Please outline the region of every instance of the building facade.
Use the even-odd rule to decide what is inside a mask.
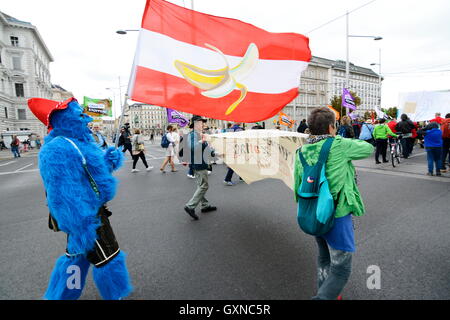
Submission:
[[[50,79],[49,63],[54,61],[52,56],[35,26],[28,22],[19,20],[4,13],[0,12],[0,132],[11,131],[30,131],[42,136],[46,135],[46,129],[42,123],[32,114],[27,105],[27,100],[32,97],[39,97],[48,99],[52,99],[53,95]]]
[[[345,85],[346,75],[346,65],[345,61],[339,60],[332,60],[313,56],[307,68],[302,74],[299,89],[299,96],[284,108],[283,112],[297,121],[297,126],[302,119],[306,119],[312,109],[318,107],[322,107],[328,105],[334,96],[340,96]],[[358,66],[350,63],[349,74],[349,89],[357,94],[361,99],[361,104],[354,113],[363,116],[366,111],[374,110],[374,106],[379,106],[381,98],[381,88],[379,82],[379,75],[370,69]],[[266,127],[273,127],[278,117],[266,120]]]
[[[52,100],[59,101],[64,101],[72,97],[73,97],[73,93],[69,91],[68,91],[60,86],[55,84],[53,84],[51,85],[52,91]]]
[[[123,123],[130,123],[130,128],[132,129],[137,128],[142,130],[145,134],[149,134],[150,132],[163,133],[166,129],[168,125],[167,113],[166,108],[158,106],[145,104],[141,103],[136,103],[129,105],[125,113]],[[187,113],[178,111],[180,113],[189,121],[192,115]]]

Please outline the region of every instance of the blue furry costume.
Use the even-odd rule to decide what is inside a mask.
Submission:
[[[111,173],[121,167],[123,160],[122,152],[111,147],[104,151],[97,146],[87,125],[93,119],[82,112],[82,108],[74,98],[66,101],[66,109],[57,108],[48,113],[47,122],[52,129],[39,153],[39,168],[44,183],[51,220],[57,223],[57,229],[67,233],[67,247],[66,254],[58,258],[50,279],[44,298],[51,300],[61,300],[78,299],[82,292],[90,265],[94,263],[93,276],[96,285],[103,299],[113,300],[126,297],[132,290],[125,262],[125,255],[119,248],[109,223],[105,202],[113,199],[116,192],[117,180]],[[74,283],[73,277],[77,270],[79,277]],[[87,171],[83,166],[83,157],[86,161]]]

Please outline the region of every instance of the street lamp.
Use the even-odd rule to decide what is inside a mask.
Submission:
[[[379,50],[379,62],[377,63],[372,63],[369,65],[373,66],[378,65],[379,67],[379,80],[379,106],[381,111],[381,47]]]
[[[348,35],[348,26],[347,29],[347,45],[346,64],[346,85],[348,89],[349,83],[349,38],[351,37],[370,38],[377,41],[377,40],[381,40],[384,38],[377,36],[370,36],[352,35]]]
[[[113,95],[114,101],[114,105],[115,103],[116,98],[116,94],[115,90],[119,90],[119,93],[120,107],[122,107],[122,103],[121,88],[126,87],[127,87],[127,85],[118,85],[120,86],[118,87],[108,87],[104,89],[110,91],[111,91]],[[120,76],[119,78],[119,84],[120,84]],[[113,107],[113,111],[114,113],[114,109]]]
[[[382,37],[378,36],[374,36],[354,35],[349,35],[349,13],[347,10],[346,17],[346,79],[345,84],[347,89],[349,89],[349,38],[352,37],[367,38],[371,38],[376,41],[384,39]],[[341,107],[341,115],[342,113],[342,105]]]
[[[141,30],[131,29],[123,29],[125,30],[120,29],[122,30],[117,30],[116,33],[122,35],[128,34],[126,33],[128,32],[139,31]]]

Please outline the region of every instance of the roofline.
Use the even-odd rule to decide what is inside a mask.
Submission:
[[[43,40],[43,39],[38,30],[37,27],[32,24],[31,23],[26,25],[12,22],[7,20],[3,12],[0,11],[0,16],[3,21],[8,25],[14,27],[28,28],[34,31],[36,36],[37,37],[49,58],[50,62],[54,62],[54,59],[50,51]]]
[[[35,26],[33,24],[33,29],[35,32],[38,38],[42,45],[49,57],[50,62],[54,62],[54,59],[50,51],[45,43],[42,38],[39,32]]]
[[[5,18],[4,14],[0,11],[0,16],[1,20],[2,20],[7,24],[9,24],[9,21]]]
[[[349,69],[350,73],[359,73],[367,75],[370,75],[378,77],[379,76],[376,72],[369,68],[358,66],[350,62],[349,61],[349,65],[351,65],[355,68],[358,68],[358,70],[351,70],[351,68]],[[343,68],[339,66],[332,64],[341,59],[335,60],[329,59],[316,56],[312,56],[311,63],[313,58],[317,58],[323,61],[317,61],[314,63],[322,64],[326,63],[330,63],[329,66],[333,69],[341,69],[345,70],[345,67]]]

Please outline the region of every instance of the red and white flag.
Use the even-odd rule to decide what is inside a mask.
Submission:
[[[311,58],[308,38],[302,35],[293,33],[271,33],[239,20],[209,15],[190,10],[162,0],[147,0],[143,18],[129,86],[128,95],[132,100],[161,106],[189,113],[217,119],[242,122],[256,122],[272,117],[297,96],[301,73],[307,66]]]

